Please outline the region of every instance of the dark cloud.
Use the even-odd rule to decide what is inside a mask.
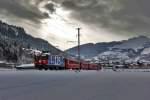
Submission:
[[[35,5],[39,5],[40,3],[46,1],[44,0],[36,0],[35,3]]]
[[[41,2],[44,0],[36,0],[38,1],[34,0],[36,1],[30,0],[0,0],[0,10],[1,14],[3,13],[10,16],[12,15],[17,17],[20,18],[30,20],[34,22],[40,22],[41,19],[44,19],[49,17],[47,13],[43,12],[41,12],[36,4]],[[33,5],[32,3],[33,1]]]
[[[0,0],[0,12],[1,16],[2,14],[8,17],[13,17],[25,19],[34,22],[40,23],[41,20],[46,18],[50,18],[50,14],[53,14],[53,12],[57,11],[57,4],[61,6],[64,10],[68,10],[72,13],[70,13],[70,17],[89,25],[93,25],[98,28],[104,28],[110,30],[114,33],[121,34],[121,33],[125,33],[128,35],[135,33],[139,35],[146,34],[144,35],[149,35],[150,31],[150,10],[149,12],[150,7],[150,5],[149,7],[150,1],[148,0]],[[43,3],[43,9],[44,9],[48,12],[44,12],[39,9],[41,3],[42,5]]]
[[[56,5],[53,4],[53,3],[49,3],[45,5],[45,7],[48,11],[49,9],[49,11],[51,14],[56,11]]]
[[[62,2],[61,0],[61,5],[67,10],[68,10],[72,11],[71,16],[71,17],[81,21],[85,23],[88,23],[88,25],[93,24],[98,27],[101,27],[112,30],[112,31],[120,33],[122,32],[130,33],[136,33],[140,35],[144,34],[148,35],[150,32],[150,10],[149,12],[150,7],[150,5],[149,7],[150,1],[148,0],[65,0]]]
[[[150,1],[146,0],[129,0],[122,2],[124,4],[122,9],[117,12],[112,13],[113,20],[119,21],[122,22],[127,23],[126,27],[123,27],[127,30],[135,32],[143,32],[141,31],[145,32],[143,31],[148,32],[150,32],[150,28],[149,30],[150,24],[150,15],[149,11],[150,7],[148,4],[150,3]]]

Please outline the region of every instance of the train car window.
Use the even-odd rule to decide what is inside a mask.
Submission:
[[[44,60],[48,59],[48,55],[38,55],[34,56],[35,61],[36,60],[40,60],[40,59]]]

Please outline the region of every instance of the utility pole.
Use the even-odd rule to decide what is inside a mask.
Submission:
[[[78,32],[78,55],[79,67],[81,69],[80,56],[80,32],[81,28],[77,28]]]

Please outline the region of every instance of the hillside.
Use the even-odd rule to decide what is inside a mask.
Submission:
[[[111,62],[116,61],[120,62],[131,61],[139,61],[137,60],[144,61],[149,61],[150,63],[149,55],[150,57],[150,39],[148,37],[142,36],[138,36],[140,37],[135,37],[130,39],[117,42],[100,43],[94,44],[91,43],[82,45],[80,46],[81,48],[81,54],[82,58],[89,59],[97,61],[106,62]],[[77,55],[77,47],[75,47],[68,50],[66,51],[72,54]]]
[[[25,32],[25,30],[21,27],[10,25],[7,24],[2,22],[1,20],[0,22],[0,35],[3,36],[4,36],[11,39],[16,41],[18,43],[23,43],[21,44],[25,47],[29,47],[35,49],[47,51],[49,51],[53,53],[57,53],[57,54],[61,52],[60,50],[56,48],[45,40],[38,38],[33,37]]]
[[[103,52],[109,50],[109,48],[115,46],[113,45],[118,45],[122,43],[120,42],[111,42],[107,43],[103,42],[104,43],[98,43],[96,44],[90,43],[82,45],[80,47],[81,56],[85,58],[90,58],[97,55],[98,54]],[[72,47],[74,48],[71,48],[65,51],[68,53],[72,55],[77,55],[77,47]]]
[[[0,60],[3,61],[17,63],[29,63],[33,62],[33,55],[31,54],[31,50],[49,51],[52,54],[63,54],[61,55],[65,54],[60,50],[56,48],[52,45],[46,41],[42,39],[33,37],[31,35],[27,34],[23,28],[11,25],[9,25],[0,21]],[[22,49],[25,48],[27,49]]]

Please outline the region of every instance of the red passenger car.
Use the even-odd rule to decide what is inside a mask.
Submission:
[[[69,69],[76,70],[80,69],[83,70],[97,70],[101,68],[96,64],[92,64],[83,60],[79,61],[77,59],[73,58],[65,58],[62,56],[55,55],[51,55],[45,54],[43,52],[43,54],[35,56],[35,60],[34,63],[36,68],[41,70],[42,69],[48,70],[46,69],[55,70]]]
[[[89,70],[97,70],[101,69],[99,65],[97,64],[89,64]]]
[[[65,68],[68,69],[80,69],[80,64],[77,60],[73,59],[71,59],[65,58]]]
[[[89,68],[89,63],[85,62],[82,61],[81,64],[81,68],[84,70],[88,70]]]

